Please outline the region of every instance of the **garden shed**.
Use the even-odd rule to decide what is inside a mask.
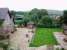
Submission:
[[[35,26],[34,22],[28,22],[27,25],[28,28],[34,28]]]

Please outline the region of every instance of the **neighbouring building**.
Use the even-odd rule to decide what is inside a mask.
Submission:
[[[48,14],[48,16],[54,20],[53,22],[52,20],[52,25],[59,27],[61,27],[60,23],[55,22],[55,21],[59,21],[62,16],[63,18],[63,11],[59,10],[47,10]]]
[[[9,36],[8,35],[10,34],[10,32],[14,31],[14,27],[13,18],[10,13],[8,8],[0,8],[0,19],[3,20],[2,27],[0,27],[0,36],[4,36],[5,38]]]
[[[63,16],[63,11],[55,10],[47,10],[49,17],[55,18],[59,16]]]
[[[15,17],[14,21],[16,25],[17,24],[22,24],[24,22],[22,22],[24,15],[22,15],[16,14]]]

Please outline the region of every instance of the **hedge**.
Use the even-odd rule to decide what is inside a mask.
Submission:
[[[38,24],[37,27],[46,28],[58,28],[62,26],[59,24]]]

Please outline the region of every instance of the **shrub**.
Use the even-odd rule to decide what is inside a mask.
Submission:
[[[38,24],[37,27],[44,28],[57,28],[61,27],[60,24]]]
[[[4,20],[2,19],[0,19],[0,27],[1,27]]]

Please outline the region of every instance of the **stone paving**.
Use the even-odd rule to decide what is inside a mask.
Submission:
[[[15,49],[16,50],[19,48],[21,49],[19,50],[22,50],[24,47],[24,49],[29,46],[29,44],[28,40],[32,40],[31,39],[33,35],[33,33],[31,33],[30,34],[29,29],[25,28],[17,28],[17,30],[12,36],[11,34],[10,41],[10,47]],[[29,37],[26,37],[26,35],[27,33]]]
[[[66,48],[64,49],[67,50],[67,43],[62,40],[66,37],[65,36],[62,32],[54,32],[54,36],[55,36],[58,42],[61,46],[62,48]]]

